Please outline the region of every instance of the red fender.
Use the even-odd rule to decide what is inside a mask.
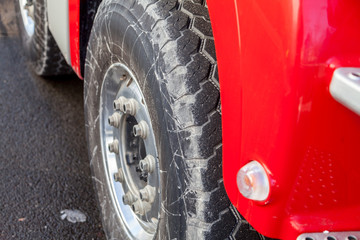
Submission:
[[[294,239],[303,232],[341,231],[360,230],[360,194],[359,187],[360,154],[358,150],[360,131],[360,117],[334,100],[329,93],[329,85],[334,70],[338,67],[360,67],[360,33],[358,29],[360,25],[360,2],[353,0],[297,0],[293,1],[243,0],[225,1],[207,0],[213,28],[219,70],[223,127],[223,171],[225,188],[231,201],[252,226],[261,233],[269,237],[285,239]],[[239,169],[251,160],[257,160],[266,168],[270,181],[271,189],[270,196],[264,203],[246,199],[240,194],[236,184],[236,176]]]
[[[73,69],[78,76],[78,77],[82,79],[80,64],[80,40],[79,36],[80,22],[80,0],[68,0],[69,2],[69,35],[71,63],[71,65]]]

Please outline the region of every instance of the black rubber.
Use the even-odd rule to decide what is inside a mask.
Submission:
[[[263,239],[239,214],[231,204],[224,189],[222,177],[222,157],[221,114],[217,65],[210,21],[205,1],[196,0],[190,1],[161,0],[145,1],[123,0],[104,0],[99,7],[90,37],[85,66],[85,86],[84,91],[86,124],[89,153],[94,179],[102,214],[103,226],[108,239],[124,239],[124,229],[121,222],[114,213],[114,209],[109,196],[109,190],[105,188],[105,173],[100,144],[99,117],[99,97],[105,71],[114,63],[119,62],[125,63],[135,73],[144,94],[150,113],[160,156],[162,199],[162,209],[156,239]]]
[[[18,24],[21,38],[23,43],[25,53],[35,73],[42,76],[50,76],[73,73],[71,67],[67,64],[56,43],[48,27],[48,21],[46,7],[46,0],[34,0],[34,14],[35,30],[33,36],[28,35],[24,27],[20,10],[23,6],[19,6],[19,1],[17,0],[15,4]]]

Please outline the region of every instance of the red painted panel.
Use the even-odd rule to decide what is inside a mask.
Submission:
[[[70,46],[71,64],[73,69],[77,75],[81,78],[82,78],[81,74],[80,63],[80,42],[79,38],[80,18],[80,0],[69,0],[69,26]]]
[[[360,25],[360,2],[353,0],[295,0],[291,1],[245,0],[223,1],[207,0],[213,26],[219,69],[223,120],[223,161],[224,183],[230,199],[240,212],[255,228],[266,236],[284,239],[294,239],[303,232],[313,232],[351,230],[360,230],[360,190],[360,179],[357,174],[360,169],[360,153],[357,149],[360,133],[360,117],[338,103],[330,96],[329,85],[334,69],[341,66],[360,67],[360,33],[357,29]],[[236,185],[236,175],[240,167],[252,160],[257,160],[267,168],[271,185],[271,194],[268,201],[261,203],[245,199],[239,192]]]

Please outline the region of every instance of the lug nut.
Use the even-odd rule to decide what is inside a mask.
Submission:
[[[124,204],[127,205],[132,205],[136,200],[137,202],[137,198],[132,192],[128,191],[122,198]]]
[[[119,113],[115,112],[115,113],[111,115],[108,119],[108,121],[109,125],[110,125],[117,128],[120,126],[121,115]]]
[[[141,215],[145,215],[151,208],[151,207],[150,203],[143,201],[137,200],[139,201],[134,202],[134,204],[132,206],[133,211],[137,214]]]
[[[154,171],[155,169],[156,161],[155,163],[155,158],[151,155],[147,155],[144,159],[139,162],[139,166],[141,170],[141,171],[150,173]]]
[[[147,137],[148,131],[149,128],[147,123],[145,121],[141,121],[136,125],[134,125],[133,129],[133,133],[135,137],[140,137],[144,139]]]
[[[109,143],[108,147],[109,151],[117,154],[119,153],[119,142],[116,138],[112,143]]]
[[[122,96],[120,97],[114,101],[114,109],[119,110],[127,114],[134,115],[135,115],[137,110],[138,104],[136,100],[134,99],[128,99]]]
[[[129,99],[123,104],[122,111],[125,113],[133,116],[134,115],[136,114],[138,104],[136,100],[134,99]]]
[[[119,168],[117,173],[114,174],[114,179],[117,183],[118,182],[122,183],[124,180],[124,174],[121,168]]]
[[[154,201],[156,193],[156,188],[149,185],[148,185],[139,191],[140,193],[140,199],[144,201],[146,201],[150,203],[152,203]]]
[[[119,110],[123,112],[123,106],[127,100],[125,97],[122,96],[120,97],[113,102],[113,105],[115,110]]]

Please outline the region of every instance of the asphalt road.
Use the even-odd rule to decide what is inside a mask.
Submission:
[[[0,239],[104,239],[96,201],[91,179],[85,140],[83,109],[83,82],[74,76],[66,76],[46,79],[38,77],[30,70],[23,55],[16,25],[13,0],[0,0]],[[66,220],[61,220],[59,212],[64,209],[78,209],[86,215],[86,222],[78,223],[71,223]]]

